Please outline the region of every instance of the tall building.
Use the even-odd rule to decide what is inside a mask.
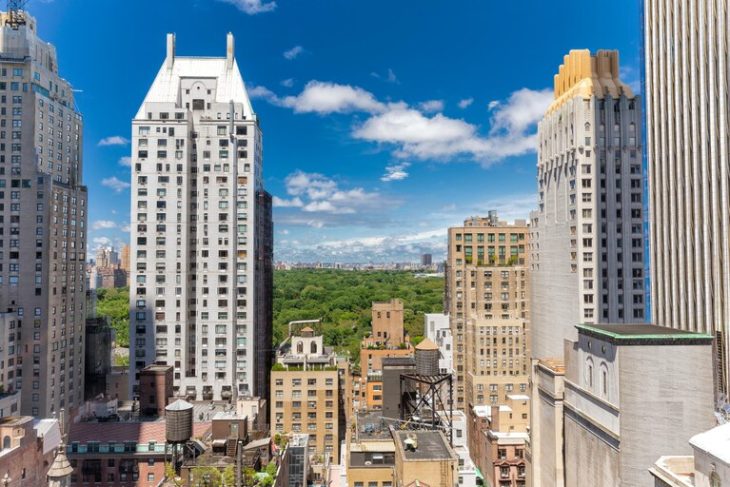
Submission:
[[[579,323],[640,322],[645,320],[644,285],[641,131],[642,116],[640,99],[619,78],[618,51],[598,51],[594,56],[587,50],[571,50],[554,79],[554,99],[538,127],[538,208],[531,216],[531,271],[533,356],[537,358],[563,358],[563,340],[576,337],[575,325]]]
[[[270,359],[271,318],[271,255],[272,231],[270,198],[262,186],[262,134],[234,56],[234,38],[228,33],[226,57],[176,57],[174,35],[167,34],[167,55],[132,124],[132,203],[130,319],[131,386],[137,391],[138,371],[149,364],[174,365],[174,394],[192,398],[212,400],[267,394]]]
[[[463,226],[450,228],[448,232],[448,253],[446,275],[446,309],[449,314],[453,345],[453,365],[456,375],[456,409],[466,410],[469,404],[480,404],[476,397],[469,397],[468,390],[489,390],[492,383],[518,389],[527,385],[529,346],[526,339],[529,321],[528,228],[525,220],[516,220],[512,225],[499,220],[496,212],[490,211],[488,217],[474,217],[466,220]],[[467,384],[470,377],[481,384]]]
[[[565,361],[566,343],[578,340],[577,324],[643,322],[646,318],[645,305],[641,146],[641,100],[619,78],[618,51],[598,51],[594,56],[587,50],[571,50],[554,78],[554,99],[538,126],[538,209],[531,214],[530,258],[532,346],[530,436],[528,459],[532,470],[529,474],[535,487],[565,486],[566,465],[563,453],[563,420],[566,368]]]
[[[38,36],[36,20],[24,11],[0,12],[0,124],[4,127],[0,135],[0,240],[0,305],[4,320],[16,329],[14,346],[7,348],[6,366],[23,365],[23,375],[17,374],[8,385],[12,389],[21,389],[21,413],[36,416],[50,416],[61,409],[72,410],[83,402],[84,376],[85,284],[87,189],[82,184],[82,115],[77,111],[71,84],[59,76],[56,49]]]
[[[651,274],[651,303],[654,319],[670,327],[715,334],[717,365],[714,374],[717,388],[727,396],[730,389],[730,283],[730,215],[727,204],[730,199],[730,152],[728,118],[730,103],[728,91],[728,19],[725,2],[644,0],[644,32],[647,157],[648,161],[650,254]]]

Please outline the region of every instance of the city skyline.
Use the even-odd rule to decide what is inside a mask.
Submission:
[[[143,7],[150,28],[132,35],[128,28],[142,4],[111,14],[110,7],[59,0],[27,6],[39,19],[40,33],[57,46],[60,54],[74,53],[60,75],[73,81],[79,108],[85,115],[86,179],[90,187],[89,250],[105,243],[118,246],[127,241],[129,189],[129,119],[150,83],[164,50],[161,41],[167,32],[177,32],[181,52],[209,56],[218,55],[216,40],[230,31],[239,38],[258,38],[273,30],[287,33],[270,42],[239,42],[236,52],[267,142],[265,183],[275,198],[275,260],[296,261],[382,262],[420,259],[421,253],[432,253],[438,261],[446,255],[445,229],[468,217],[496,209],[504,219],[525,218],[536,203],[534,179],[534,124],[552,96],[549,82],[554,68],[570,48],[619,49],[624,78],[638,89],[639,71],[639,5],[620,12],[603,12],[610,20],[597,26],[587,21],[598,6],[552,10],[549,6],[535,5],[534,17],[551,18],[572,26],[569,33],[554,33],[548,22],[522,21],[541,41],[537,46],[501,19],[521,16],[516,7],[482,5],[465,8],[436,8],[418,13],[404,28],[400,19],[412,11],[408,5],[387,5],[389,15],[376,15],[377,5],[346,7],[334,4],[312,16],[303,5],[284,3],[250,15],[230,2],[191,1],[173,10],[166,1]],[[62,27],[68,22],[84,22],[91,31],[83,35]],[[88,35],[121,40],[112,44],[83,42]],[[342,57],[368,59],[367,63],[342,63]],[[200,20],[193,26],[183,20],[188,11]],[[120,76],[111,72],[121,66],[135,66]],[[403,122],[420,127],[415,134],[403,129]],[[85,59],[95,59],[95,70],[85,69]],[[405,33],[408,42],[388,42]],[[297,21],[306,15],[312,18],[304,25]],[[459,190],[443,192],[444,183]],[[358,25],[340,19],[359,18]]]

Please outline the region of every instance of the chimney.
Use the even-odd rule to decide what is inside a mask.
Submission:
[[[168,69],[172,69],[174,61],[175,53],[175,37],[174,33],[168,33],[166,39],[166,66]]]
[[[231,69],[233,66],[235,52],[234,45],[234,38],[233,34],[229,32],[227,35],[227,42],[226,63],[227,69]]]

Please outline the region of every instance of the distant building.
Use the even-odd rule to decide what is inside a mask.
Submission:
[[[140,371],[139,386],[139,410],[141,416],[164,416],[166,408],[173,397],[173,366],[168,366],[151,364]]]
[[[422,254],[421,259],[421,265],[424,267],[430,267],[432,264],[432,254],[428,253],[424,254]]]
[[[309,455],[322,458],[318,463],[335,462],[339,459],[340,425],[340,408],[343,401],[336,356],[330,348],[323,345],[323,336],[315,334],[313,328],[305,327],[296,335],[291,337],[290,343],[285,347],[280,349],[276,359],[276,364],[271,373],[271,389],[272,393],[270,410],[271,426],[271,436],[279,434],[283,435],[305,433],[309,434]]]
[[[473,399],[468,397],[467,384],[468,377],[478,375],[477,369],[488,370],[491,377],[509,375],[518,372],[524,376],[528,370],[529,349],[523,340],[518,345],[514,339],[509,347],[505,341],[504,348],[510,348],[511,363],[497,357],[497,348],[481,343],[489,337],[479,334],[490,329],[489,324],[497,321],[518,320],[508,326],[521,326],[529,330],[528,226],[525,220],[516,220],[512,224],[499,220],[496,211],[490,211],[488,217],[473,217],[465,220],[463,226],[448,228],[448,251],[446,274],[445,306],[449,316],[453,343],[453,365],[456,376],[456,388],[455,393],[457,409],[465,410]],[[512,380],[511,383],[526,383],[526,380]]]
[[[381,345],[395,347],[405,343],[404,334],[404,309],[403,302],[399,299],[392,299],[387,302],[372,302],[372,338],[376,344]]]
[[[440,372],[445,374],[450,373],[454,374],[453,361],[453,337],[451,331],[448,314],[434,313],[436,314],[424,314],[424,336],[436,343],[439,348],[440,353],[439,366]]]
[[[665,452],[690,453],[688,439],[714,425],[714,391],[712,377],[712,336],[643,324],[577,325],[578,340],[566,340],[564,375],[560,373],[562,368],[538,366],[535,397],[540,401],[533,401],[533,421],[531,449],[533,487],[564,485],[570,487],[588,485],[651,485],[650,467]]]
[[[730,423],[726,423],[694,436],[689,441],[693,451],[693,455],[679,456],[662,456],[649,470],[654,479],[654,487],[715,487],[724,486],[730,483]]]
[[[61,434],[58,420],[52,419],[35,420],[28,416],[7,416],[0,419],[0,482],[4,481],[2,477],[7,475],[8,480],[6,487],[47,486],[47,475],[58,449],[61,445]]]

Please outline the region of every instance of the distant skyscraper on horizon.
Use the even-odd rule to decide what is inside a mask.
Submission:
[[[428,267],[432,265],[432,254],[428,253],[426,253],[421,255],[421,265],[425,267]]]
[[[7,341],[0,352],[0,374],[5,378],[3,399],[13,391],[21,390],[21,410],[4,410],[3,415],[24,414],[48,418],[62,409],[72,412],[83,403],[84,395],[85,280],[87,203],[87,190],[82,181],[82,116],[77,110],[72,86],[59,75],[56,48],[38,37],[36,20],[24,11],[0,12],[0,96],[2,131],[0,145],[0,208],[3,216],[0,223],[0,318]]]
[[[167,56],[132,123],[132,201],[130,323],[130,381],[136,394],[137,373],[151,363],[174,365],[174,394],[204,401],[258,395],[267,398],[271,365],[271,300],[273,232],[270,195],[264,191],[262,179],[262,134],[234,56],[234,38],[228,33],[226,57],[176,57],[174,35],[167,34]]]
[[[565,58],[554,80],[554,99],[538,127],[538,208],[531,216],[531,249],[533,358],[563,358],[563,340],[577,338],[575,325],[581,323],[645,322],[644,300],[643,189],[641,162],[641,100],[619,78],[618,51],[598,51],[594,56],[587,50],[572,50]]]
[[[730,251],[730,134],[728,114],[730,107],[728,76],[728,18],[726,2],[644,0],[644,35],[647,148],[650,222],[651,303],[654,320],[666,326],[692,331],[711,333],[715,336],[715,382],[718,390],[727,395],[730,390]]]

